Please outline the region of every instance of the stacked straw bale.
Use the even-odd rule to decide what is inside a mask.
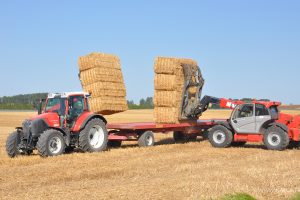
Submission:
[[[188,64],[197,66],[197,62],[191,59],[172,58],[164,57],[158,57],[155,59],[154,68],[155,73],[154,84],[155,89],[154,96],[154,119],[156,123],[179,123],[180,111],[181,107],[184,84],[184,73],[183,69],[182,64]]]
[[[126,94],[126,90],[120,65],[120,61],[118,57],[113,55],[101,53],[92,53],[85,56],[80,57],[78,62],[79,66],[79,76],[83,90],[91,94],[90,103],[91,110],[96,113],[107,115],[125,111],[128,107],[127,108]]]

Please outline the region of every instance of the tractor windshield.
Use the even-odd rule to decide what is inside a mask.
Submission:
[[[56,112],[60,114],[61,115],[63,115],[65,112],[65,99],[63,98],[49,98],[47,101],[46,107],[45,108],[45,112]]]

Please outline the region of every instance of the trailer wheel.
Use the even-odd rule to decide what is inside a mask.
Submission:
[[[230,146],[233,140],[233,134],[230,130],[225,127],[221,125],[217,125],[213,127],[212,127],[208,134],[208,137],[209,141],[213,147],[221,148],[225,148]]]
[[[154,135],[152,131],[147,131],[145,132],[139,136],[138,140],[138,144],[140,147],[144,147],[153,146],[155,142],[154,137]]]
[[[109,140],[108,143],[108,147],[115,148],[117,148],[121,146],[122,142],[122,140]]]
[[[232,141],[231,146],[236,147],[240,147],[244,146],[247,142],[243,141],[239,142],[233,142]]]
[[[20,134],[20,133],[16,131],[12,133],[8,136],[6,143],[6,151],[9,157],[15,157],[23,153],[22,152],[18,147],[18,145],[19,145],[21,141]]]
[[[266,147],[271,150],[285,150],[289,143],[289,137],[287,133],[283,130],[281,128],[274,126],[270,126],[266,131],[264,135],[264,139],[263,140]]]
[[[45,131],[40,135],[40,136],[37,143],[37,149],[40,155],[44,157],[49,156],[57,156],[63,154],[65,151],[65,142],[62,133],[54,129],[49,129]]]
[[[105,150],[107,147],[108,137],[108,133],[105,124],[102,120],[98,118],[94,118],[87,123],[85,127],[81,132],[80,130],[79,139],[79,146],[82,151],[87,152],[99,152]]]

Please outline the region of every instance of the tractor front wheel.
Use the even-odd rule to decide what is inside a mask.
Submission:
[[[264,139],[263,140],[266,147],[271,150],[285,150],[288,145],[290,140],[288,135],[284,130],[279,127],[273,126],[272,126],[268,128],[264,135]]]
[[[215,125],[217,126],[212,127],[208,134],[208,137],[209,141],[213,147],[221,148],[225,148],[230,146],[233,140],[233,133],[228,129],[224,126],[220,125]]]
[[[6,143],[6,150],[9,157],[15,157],[21,154],[23,152],[18,148],[20,147],[18,147],[21,141],[20,133],[17,131],[16,131],[12,133],[8,136]]]
[[[94,118],[87,123],[84,129],[80,132],[79,137],[79,146],[82,151],[87,152],[99,152],[104,150],[107,148],[108,138],[108,132],[105,124],[102,120],[98,118]]]
[[[65,151],[65,146],[66,148],[65,141],[61,132],[57,130],[53,129],[49,129],[45,131],[40,135],[40,136],[37,143],[37,149],[39,153],[42,157],[53,156],[57,156],[63,154]]]

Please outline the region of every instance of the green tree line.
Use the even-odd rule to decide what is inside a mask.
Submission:
[[[12,96],[6,96],[0,97],[0,109],[3,110],[36,110],[38,106],[40,99],[44,99],[47,97],[47,93],[35,93],[33,94],[23,94]]]

